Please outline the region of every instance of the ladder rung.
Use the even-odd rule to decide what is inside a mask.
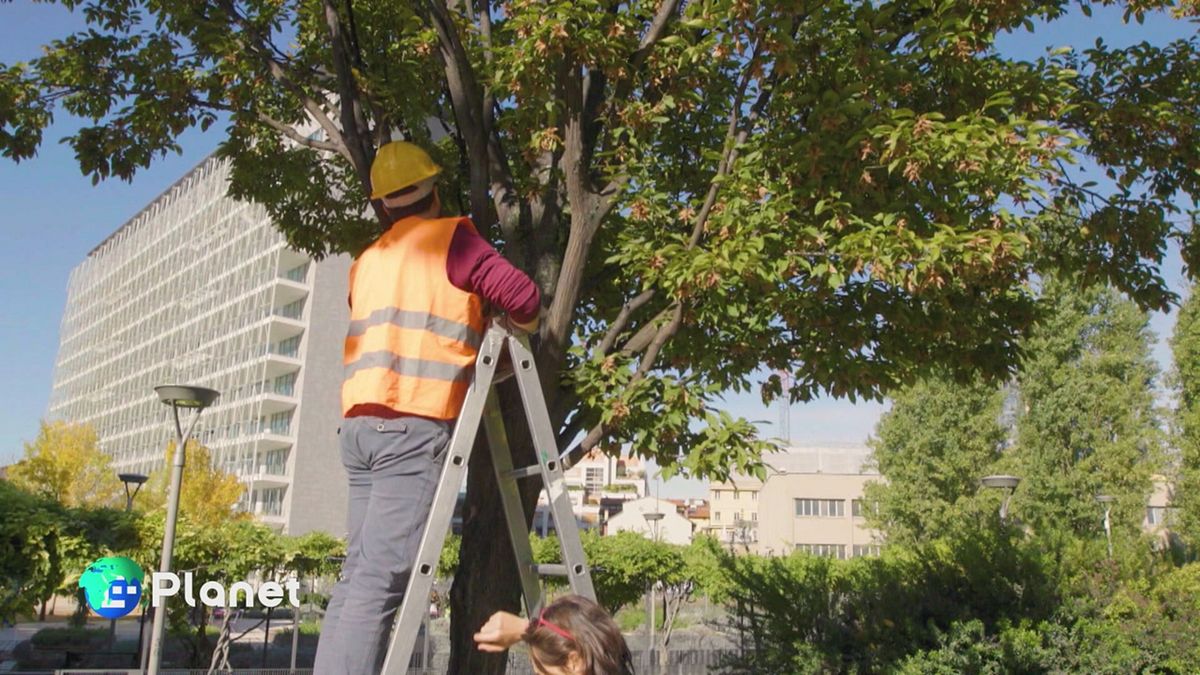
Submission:
[[[515,480],[540,474],[541,470],[539,464],[535,464],[513,469],[505,474],[507,477]],[[565,454],[547,462],[547,466],[550,472],[560,468],[564,470],[568,468],[562,464],[563,458]]]
[[[520,468],[514,469],[508,472],[506,476],[515,480],[534,476],[540,474],[540,466],[535,464]]]
[[[564,577],[569,576],[572,572],[576,575],[584,574],[587,570],[587,566],[578,562],[571,565],[570,571],[565,564],[534,564],[533,567],[538,574],[542,576],[560,576]]]

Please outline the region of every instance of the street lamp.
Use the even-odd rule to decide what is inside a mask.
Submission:
[[[142,487],[148,480],[148,476],[142,474],[132,473],[119,473],[118,477],[124,485],[127,497],[125,511],[129,513],[132,509],[133,500]],[[130,485],[136,486],[131,493]]]
[[[1095,496],[1095,500],[1103,505],[1104,510],[1103,525],[1106,537],[1108,558],[1113,558],[1113,547],[1111,533],[1111,521],[1110,516],[1112,503],[1116,500],[1112,495],[1099,494]]]
[[[654,650],[654,645],[655,635],[654,586],[652,581],[647,580],[647,605],[648,637],[647,650]],[[659,522],[664,518],[665,514],[656,510],[655,512],[642,513],[651,530],[653,542],[658,543]],[[656,502],[655,509],[660,508],[656,500]]]
[[[172,407],[175,425],[177,444],[174,455],[164,531],[164,537],[159,572],[170,573],[185,457],[186,444],[204,408],[212,404],[220,394],[215,390],[202,387],[182,385],[162,385],[154,388],[161,402]],[[155,611],[149,655],[148,675],[157,675],[161,665],[163,634],[166,611]],[[181,426],[179,408],[188,408],[196,410],[186,430]]]
[[[1006,494],[999,511],[999,516],[1002,523],[1007,521],[1009,505],[1012,496],[1021,479],[1018,477],[1010,475],[990,475],[981,479],[981,484],[986,488],[1006,490]]]
[[[118,477],[124,485],[127,498],[124,512],[128,513],[132,511],[133,500],[143,484],[149,479],[146,475],[135,473],[118,473]],[[144,629],[144,611],[139,618],[139,636],[137,653],[136,657],[139,663],[143,637],[142,633]],[[115,645],[115,633],[116,619],[110,619],[110,634],[109,649],[113,649]],[[136,486],[131,493],[130,485]]]

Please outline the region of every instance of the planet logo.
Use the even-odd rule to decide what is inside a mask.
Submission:
[[[87,603],[92,610],[102,617],[108,619],[117,619],[130,613],[137,607],[142,594],[144,574],[141,568],[132,560],[126,557],[104,557],[89,565],[80,578],[79,586],[84,590]]]

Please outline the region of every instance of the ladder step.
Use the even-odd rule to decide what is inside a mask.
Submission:
[[[506,477],[516,480],[533,476],[540,474],[540,466],[536,464],[514,469],[507,472]]]
[[[506,477],[516,480],[541,474],[541,468],[539,464],[534,464],[523,467],[513,469],[505,474]],[[561,456],[558,458],[547,461],[547,468],[552,471],[561,466]]]
[[[542,576],[558,576],[565,577],[569,576],[572,572],[577,575],[582,574],[588,570],[585,565],[578,563],[574,563],[570,569],[564,564],[537,564],[533,565],[536,572]]]

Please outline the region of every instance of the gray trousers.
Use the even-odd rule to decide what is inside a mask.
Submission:
[[[323,620],[314,667],[314,675],[378,675],[389,643],[390,631],[418,552],[421,537],[428,517],[450,434],[450,423],[415,417],[388,419],[373,417],[354,417],[345,419],[339,433],[342,456],[349,483],[348,534],[347,554],[340,581],[335,585]]]

